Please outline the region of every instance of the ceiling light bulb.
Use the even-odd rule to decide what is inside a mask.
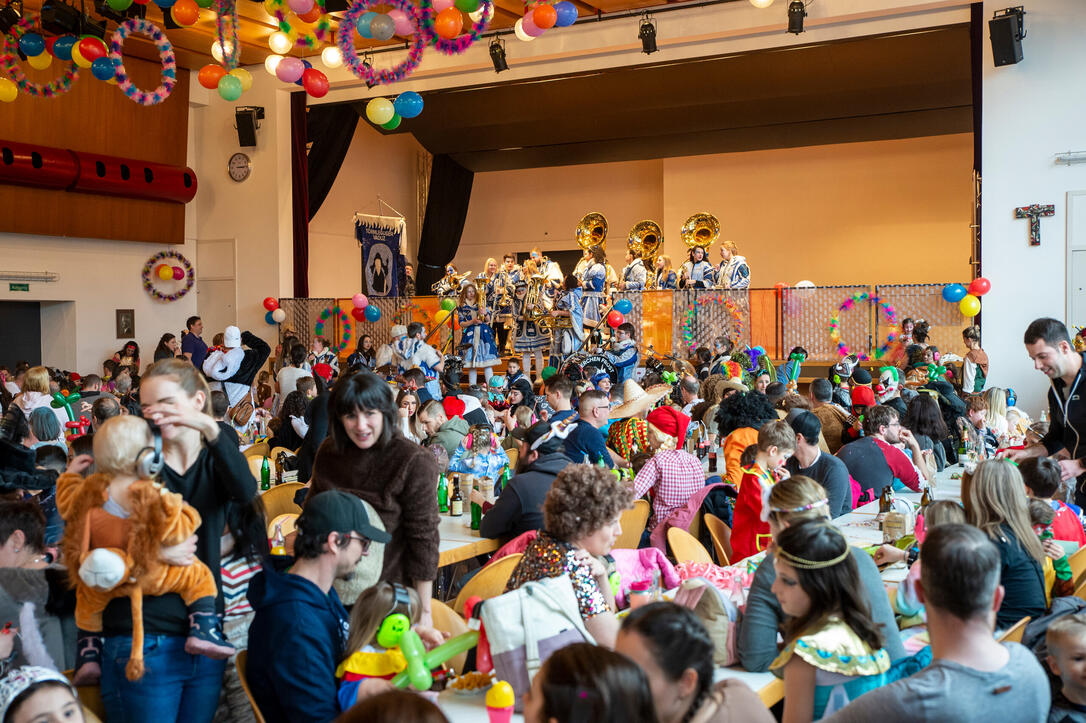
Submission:
[[[327,46],[322,51],[321,55],[322,63],[329,68],[337,68],[343,65],[344,61],[341,51],[338,46]]]
[[[268,56],[264,62],[264,66],[267,72],[273,76],[276,76],[276,70],[279,64],[283,59],[283,56],[274,54]]]
[[[750,0],[750,3],[755,7],[761,9],[768,8],[773,4],[774,0]]]
[[[481,6],[475,11],[468,14],[469,18],[475,23],[480,22],[486,13],[487,8],[493,6]]]
[[[290,51],[294,44],[287,35],[280,31],[272,33],[269,39],[269,46],[274,53],[282,55]]]
[[[211,55],[218,63],[223,63],[224,57],[232,54],[233,50],[233,46],[232,42],[228,40],[224,40],[221,45],[218,41],[213,42],[211,49]]]
[[[522,24],[523,20],[522,18],[517,20],[514,27],[514,31],[517,38],[522,41],[527,42],[533,41],[536,37],[531,36],[524,30]]]

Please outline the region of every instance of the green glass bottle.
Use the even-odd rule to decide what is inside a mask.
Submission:
[[[449,509],[448,500],[448,484],[447,479],[444,473],[440,473],[437,490],[439,509],[440,513],[448,513]]]
[[[268,457],[265,455],[262,462],[260,474],[260,491],[266,491],[271,488],[270,479],[270,466]]]
[[[471,512],[471,529],[476,531],[480,529],[482,513],[482,506],[472,501],[470,506]]]

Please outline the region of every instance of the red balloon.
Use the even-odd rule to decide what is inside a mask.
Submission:
[[[308,12],[298,15],[299,19],[306,23],[313,24],[318,21],[322,12],[320,7],[315,2],[313,8]]]
[[[355,320],[360,322],[365,320],[365,308],[356,308],[351,309],[351,315]]]
[[[226,69],[220,65],[214,64],[209,64],[202,67],[198,73],[198,82],[204,87],[210,90],[216,90],[220,79],[227,74]]]
[[[182,280],[185,276],[185,272],[183,268],[178,266],[172,266],[173,278],[175,280]]]
[[[548,29],[554,26],[557,21],[557,13],[554,7],[548,4],[541,4],[536,7],[532,14],[532,22],[539,28],[544,29]]]
[[[308,94],[316,98],[322,97],[326,95],[329,89],[329,82],[327,76],[321,71],[315,68],[307,68],[302,75],[302,83],[303,87]]]
[[[55,36],[46,39],[46,48],[48,53],[55,56],[54,49],[55,43],[58,38]]]
[[[96,59],[107,56],[107,49],[104,43],[100,40],[96,38],[82,38],[78,44],[79,51],[87,61],[93,62]]]
[[[611,328],[617,328],[625,322],[624,315],[620,312],[616,310],[612,310],[607,314],[606,321]]]
[[[463,28],[463,17],[460,10],[454,7],[448,7],[437,14],[434,24],[436,33],[441,37],[447,39],[454,39],[460,34]]]
[[[978,297],[987,294],[991,289],[991,283],[986,277],[979,277],[972,281],[968,287],[968,292]]]
[[[274,297],[268,297],[263,300],[263,305],[265,309],[269,311],[273,311],[279,308],[279,305],[277,301]]]

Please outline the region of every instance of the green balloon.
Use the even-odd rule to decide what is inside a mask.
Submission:
[[[203,9],[208,9],[212,7],[214,0],[196,0],[197,6]]]
[[[132,0],[107,0],[109,7],[119,12],[122,12],[132,5]]]
[[[456,308],[456,302],[450,298],[446,298],[441,301],[440,308],[444,310],[450,311]]]
[[[455,0],[455,7],[465,13],[471,13],[477,11],[480,5],[480,0]]]
[[[547,366],[542,370],[541,375],[542,379],[545,381],[550,377],[557,373],[557,369],[553,366]]]
[[[237,100],[242,95],[242,84],[240,79],[232,75],[226,74],[219,80],[218,87],[219,94],[224,100],[231,101]]]
[[[385,123],[381,124],[381,127],[387,130],[392,130],[396,129],[400,124],[403,118],[398,114],[394,114],[392,118]]]

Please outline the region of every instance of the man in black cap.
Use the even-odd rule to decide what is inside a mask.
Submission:
[[[819,483],[826,490],[829,502],[830,517],[837,517],[852,511],[852,498],[850,477],[848,469],[840,459],[829,454],[823,454],[818,445],[821,429],[821,423],[818,417],[810,411],[799,409],[793,409],[786,418],[796,435],[796,448],[793,456],[788,459],[785,466],[791,476],[800,475],[808,477]]]
[[[546,422],[538,422],[531,426],[515,428],[510,434],[519,442],[519,455],[516,475],[512,477],[493,506],[486,508],[480,526],[481,537],[492,538],[514,537],[526,531],[540,529],[543,523],[542,510],[543,501],[557,474],[566,466],[574,462],[564,453],[564,439],[552,434],[551,426]]]
[[[247,679],[257,705],[268,723],[304,721],[323,722],[334,720],[341,712],[337,702],[336,665],[344,658],[350,619],[332,585],[335,579],[349,579],[362,556],[368,553],[371,542],[388,543],[392,536],[371,524],[364,501],[343,490],[328,490],[310,498],[296,523],[298,533],[294,543],[294,565],[282,573],[267,566],[251,580],[247,596],[255,612],[249,632]]]

